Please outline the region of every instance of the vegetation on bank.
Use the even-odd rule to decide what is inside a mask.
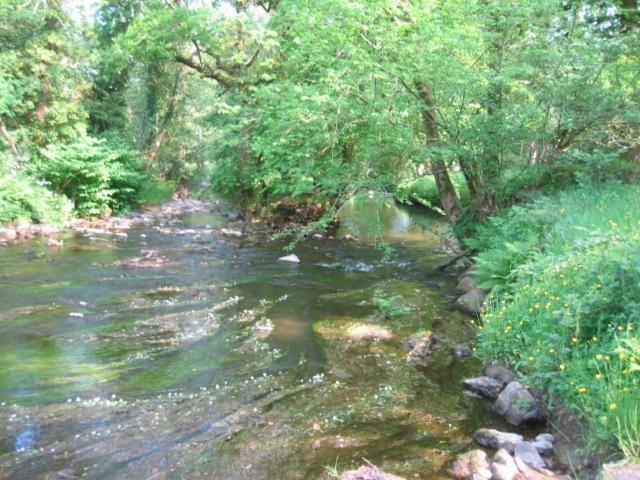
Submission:
[[[503,210],[478,227],[474,238],[466,242],[479,250],[474,268],[480,285],[493,289],[478,329],[478,354],[485,359],[498,359],[514,366],[532,386],[539,388],[552,406],[561,404],[570,408],[589,424],[584,436],[593,448],[609,447],[621,451],[630,459],[640,460],[640,251],[640,185],[593,184],[565,190],[553,196],[542,197],[528,204]]]

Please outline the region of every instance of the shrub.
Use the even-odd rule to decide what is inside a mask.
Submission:
[[[23,219],[32,222],[49,223],[60,226],[68,222],[72,209],[72,203],[65,197],[53,193],[33,179],[22,173],[9,174],[0,172],[0,225]]]
[[[117,210],[125,207],[135,202],[137,193],[145,177],[140,171],[140,161],[136,151],[114,141],[99,140],[91,137],[85,137],[72,144],[54,144],[48,147],[42,152],[43,158],[36,161],[35,172],[38,176],[49,182],[53,190],[68,197],[74,204],[76,212],[81,215],[102,215],[110,208]]]

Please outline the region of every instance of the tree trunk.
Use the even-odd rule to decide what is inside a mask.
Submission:
[[[160,128],[151,146],[147,151],[146,156],[147,163],[146,167],[149,171],[155,162],[160,149],[167,134],[170,123],[175,113],[179,99],[179,89],[181,82],[183,71],[183,67],[179,67],[172,87],[167,110],[162,120]]]
[[[435,180],[441,204],[451,223],[455,224],[461,219],[461,211],[458,197],[448,172],[446,164],[442,159],[432,158],[430,161],[431,170]],[[435,104],[430,88],[427,82],[421,82],[416,85],[418,95],[421,99],[423,103],[421,108],[421,112],[428,144],[433,145],[439,141],[439,134],[437,122],[433,111]]]
[[[13,138],[6,128],[4,121],[0,118],[0,132],[12,151],[12,152],[18,161],[20,160],[20,152]]]

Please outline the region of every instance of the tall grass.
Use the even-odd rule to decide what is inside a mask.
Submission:
[[[580,414],[589,424],[589,436],[592,443],[612,445],[634,460],[639,460],[640,342],[637,331],[640,326],[640,187],[626,185],[594,185],[565,192],[501,214],[480,231],[473,242],[481,248],[477,265],[479,278],[492,280],[494,288],[480,326],[478,352],[483,357],[501,358],[512,364],[534,385],[544,390],[551,401],[560,401]]]

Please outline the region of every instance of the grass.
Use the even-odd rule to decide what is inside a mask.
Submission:
[[[633,185],[592,185],[563,192],[553,197],[542,198],[524,207],[516,207],[500,213],[477,231],[476,237],[470,243],[480,248],[477,265],[479,279],[493,288],[479,331],[478,354],[484,358],[498,358],[509,362],[533,385],[545,391],[550,402],[561,402],[582,416],[589,424],[588,442],[593,448],[612,447],[634,461],[640,460],[640,338],[637,333],[640,326],[640,187]]]

